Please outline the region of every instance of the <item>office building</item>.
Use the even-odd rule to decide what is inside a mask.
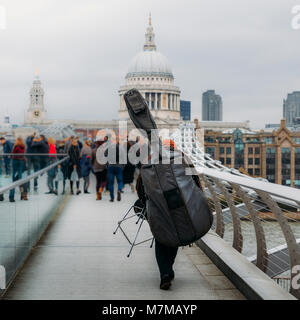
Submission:
[[[191,119],[191,103],[190,101],[180,100],[180,117],[185,121],[190,121]]]
[[[222,121],[223,119],[223,111],[222,100],[221,96],[216,94],[214,90],[209,90],[205,92],[204,91],[202,98],[202,121]]]

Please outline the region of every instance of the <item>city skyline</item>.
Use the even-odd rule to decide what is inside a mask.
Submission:
[[[178,84],[182,90],[181,99],[192,101],[192,118],[197,117],[201,119],[201,105],[202,93],[211,87],[222,96],[225,108],[224,121],[240,121],[250,120],[252,128],[263,128],[266,123],[278,123],[282,117],[282,102],[287,93],[299,90],[296,68],[297,58],[300,52],[297,43],[300,33],[291,28],[290,23],[292,18],[291,11],[294,1],[287,1],[283,4],[273,4],[270,0],[262,4],[257,1],[248,2],[246,8],[236,1],[225,1],[216,5],[217,1],[189,1],[185,3],[178,1],[165,1],[162,5],[149,0],[142,3],[135,1],[87,2],[71,1],[45,1],[41,4],[33,1],[22,2],[14,1],[2,1],[8,12],[6,30],[0,30],[0,39],[3,44],[0,81],[0,91],[1,119],[7,111],[13,122],[21,123],[29,104],[28,93],[31,87],[34,71],[38,66],[45,93],[45,104],[49,118],[68,119],[89,119],[97,117],[104,120],[117,119],[118,105],[118,89],[127,71],[131,58],[137,51],[142,50],[143,38],[149,12],[151,10],[156,32],[156,41],[164,54],[169,57]]]

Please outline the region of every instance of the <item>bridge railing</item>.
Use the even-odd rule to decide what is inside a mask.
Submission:
[[[12,182],[12,176],[4,174],[0,175],[0,202],[0,296],[11,282],[24,262],[28,255],[43,233],[51,220],[66,197],[62,194],[62,182],[57,183],[58,190],[58,194],[47,194],[49,191],[49,183],[57,178],[58,167],[62,167],[67,165],[68,157],[64,155],[51,156],[47,155],[34,155],[35,161],[40,162],[41,159],[43,168],[31,174],[34,170],[33,168],[29,169],[30,155],[26,154],[24,160],[16,159],[11,159],[11,168],[14,174],[16,173],[16,166],[19,165],[15,160],[23,161],[21,168],[17,175],[22,173],[22,178]],[[8,201],[12,196],[12,190],[14,190],[14,201]],[[23,196],[25,191],[26,197]]]
[[[187,155],[194,165],[196,170],[190,174],[199,174],[207,197],[215,216],[213,228],[220,237],[231,243],[234,248],[283,287],[289,286],[289,290],[295,297],[300,298],[300,253],[299,249],[300,239],[300,190],[271,183],[261,178],[257,179],[241,173],[237,169],[225,167],[220,161],[214,160],[212,155],[205,152],[204,147],[200,142],[202,137],[201,132],[197,132],[195,124],[190,122],[183,122],[172,136],[176,146]]]
[[[230,242],[235,249],[246,256],[249,260],[283,287],[289,286],[289,292],[299,299],[300,295],[300,252],[299,248],[300,242],[300,190],[238,175],[199,166],[196,169],[201,178],[206,195],[215,216],[213,228],[218,235],[225,240]]]

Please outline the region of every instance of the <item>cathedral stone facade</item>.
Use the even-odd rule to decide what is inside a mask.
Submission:
[[[167,58],[157,50],[155,43],[155,34],[154,34],[150,16],[146,34],[145,35],[145,43],[142,51],[137,54],[132,60],[129,67],[128,72],[125,78],[125,85],[121,86],[119,92],[120,99],[119,120],[128,120],[129,116],[127,110],[124,99],[124,94],[130,89],[135,88],[139,90],[148,103],[150,109],[159,127],[168,126],[170,127],[178,125],[180,118],[180,89],[174,85],[174,77]]]

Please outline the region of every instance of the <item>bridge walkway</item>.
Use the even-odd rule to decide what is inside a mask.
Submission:
[[[198,247],[179,249],[175,265],[176,278],[170,290],[166,291],[159,290],[159,274],[155,259],[154,250],[149,247],[149,243],[145,243],[135,248],[131,257],[127,258],[129,247],[128,243],[121,233],[113,234],[114,228],[125,212],[136,199],[136,195],[127,189],[123,195],[122,201],[111,203],[108,195],[104,195],[103,201],[95,201],[95,194],[85,194],[69,196],[63,209],[58,213],[40,241],[33,249],[29,257],[3,298],[9,300],[79,299],[127,299],[131,300],[140,299],[192,299],[246,299]],[[125,227],[128,233],[133,236],[136,229],[134,222],[129,220]],[[148,227],[146,223],[141,233],[141,239],[149,236]]]

